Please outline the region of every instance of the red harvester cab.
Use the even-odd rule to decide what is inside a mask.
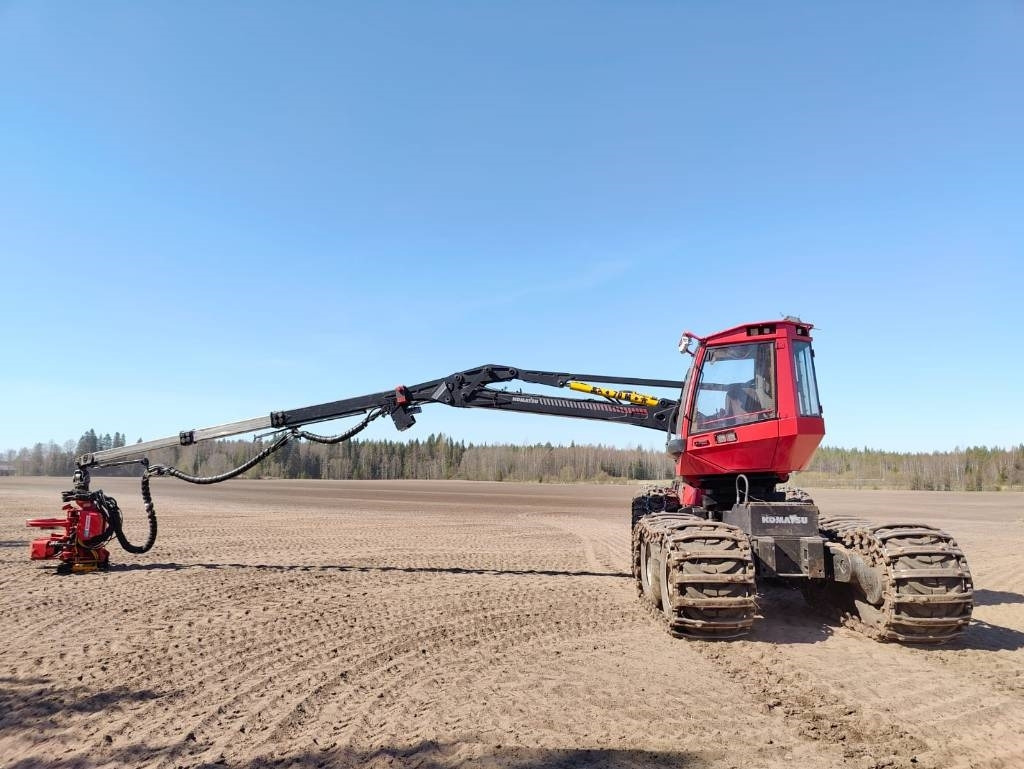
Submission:
[[[817,392],[810,332],[812,325],[795,319],[741,325],[704,338],[685,332],[680,347],[695,358],[684,383],[677,428],[679,439],[670,442],[669,450],[677,459],[677,474],[686,484],[684,503],[719,508],[735,503],[739,474],[745,475],[750,495],[766,499],[777,483],[788,481],[789,473],[806,467],[824,434],[824,422]]]

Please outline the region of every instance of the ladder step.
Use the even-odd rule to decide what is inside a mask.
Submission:
[[[921,529],[935,531],[940,530],[928,524],[922,523],[915,521],[911,522],[901,521],[896,522],[878,523],[871,523],[864,527],[868,530],[875,532],[887,529]]]
[[[669,541],[673,543],[685,543],[697,540],[711,539],[724,540],[735,542],[748,542],[747,536],[741,532],[725,531],[703,532],[690,532],[675,530],[668,537]]]
[[[922,546],[913,546],[886,548],[885,553],[886,557],[890,559],[895,559],[899,557],[910,555],[944,555],[963,556],[963,552],[957,548],[941,548],[931,545],[924,545]]]
[[[969,603],[973,602],[973,591],[967,591],[960,593],[950,593],[931,595],[897,595],[893,597],[893,602],[897,604],[904,603],[926,605],[937,604],[946,604]]]
[[[747,553],[738,553],[734,551],[709,550],[679,551],[670,551],[666,554],[668,562],[683,561],[699,561],[703,560],[724,561],[747,562],[749,558]]]
[[[955,627],[967,624],[969,617],[939,617],[935,618],[913,617],[901,614],[896,614],[893,620],[896,624],[914,627]]]
[[[964,578],[970,575],[958,568],[934,568],[932,569],[909,569],[895,570],[892,575],[896,579],[902,579],[911,580],[933,578]]]
[[[950,640],[956,637],[959,633],[959,628],[952,628],[948,633],[920,634],[907,634],[894,632],[890,630],[884,633],[884,637],[889,640],[893,640],[905,643],[942,643]]]
[[[753,587],[753,575],[748,573],[732,574],[685,575],[671,576],[669,580],[670,584],[727,584],[748,583]]]
[[[754,599],[747,597],[709,598],[686,598],[672,597],[672,609],[685,608],[714,609],[731,609],[748,607],[752,612],[755,608]]]
[[[930,536],[945,539],[948,535],[938,529],[917,525],[912,528],[895,528],[891,525],[886,526],[871,527],[871,530],[875,532],[876,537],[883,542],[894,537],[915,536]]]
[[[753,618],[736,621],[701,620],[679,617],[675,617],[670,620],[669,624],[674,628],[720,629],[734,629],[736,630],[750,628],[753,622]]]

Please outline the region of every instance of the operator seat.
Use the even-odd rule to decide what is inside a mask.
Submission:
[[[759,410],[758,400],[752,391],[740,384],[730,385],[726,393],[726,400],[725,411],[727,417],[740,417]]]

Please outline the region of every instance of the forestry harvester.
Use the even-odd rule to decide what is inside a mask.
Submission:
[[[824,434],[811,342],[811,324],[788,318],[738,326],[704,338],[684,332],[679,349],[693,358],[684,381],[562,373],[486,365],[427,382],[203,429],[187,430],[171,437],[79,456],[72,490],[63,493],[65,517],[29,520],[28,526],[64,530],[31,543],[32,559],[59,559],[61,572],[106,569],[110,556],[104,545],[114,536],[128,552],[145,553],[155,543],[157,524],[149,483],[152,476],[168,475],[195,483],[216,483],[241,474],[292,439],[334,443],[350,439],[374,419],[388,414],[399,431],[411,428],[422,405],[432,403],[608,421],[666,432],[668,453],[675,458],[677,480],[670,486],[648,488],[631,502],[632,568],[639,594],[674,635],[704,639],[737,638],[751,631],[758,579],[798,585],[810,602],[875,639],[934,644],[955,637],[970,621],[973,601],[971,576],[963,553],[948,534],[927,524],[902,522],[875,523],[856,517],[824,515],[804,493],[785,488],[791,472],[805,469]],[[218,476],[196,477],[169,466],[149,464],[147,451],[259,431],[272,431],[273,439],[244,465]],[[124,535],[116,500],[90,488],[90,469],[133,463],[142,464],[142,495],[150,523],[146,544],[133,546]],[[303,426],[362,414],[364,419],[342,435],[324,436],[305,431]],[[568,389],[594,397],[526,393],[492,386],[515,381]],[[678,400],[600,385],[674,389]]]

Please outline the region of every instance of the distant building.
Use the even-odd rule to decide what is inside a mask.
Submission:
[[[0,476],[13,476],[15,473],[15,469],[13,464],[0,462]]]

